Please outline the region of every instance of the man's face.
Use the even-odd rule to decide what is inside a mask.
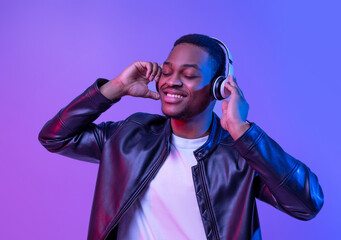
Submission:
[[[213,76],[212,70],[213,64],[210,60],[209,54],[203,49],[192,44],[182,43],[173,48],[167,59],[163,65],[163,73],[158,83],[160,96],[162,104],[162,111],[165,115],[175,119],[189,119],[203,112],[209,105],[213,99],[210,95],[210,81]]]

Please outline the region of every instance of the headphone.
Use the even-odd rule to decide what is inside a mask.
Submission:
[[[224,86],[227,81],[228,83],[228,76],[233,76],[233,68],[232,64],[233,62],[231,53],[223,42],[216,38],[210,37],[218,43],[223,50],[225,54],[225,62],[228,62],[227,67],[225,71],[225,75],[223,77],[222,75],[215,78],[216,79],[211,80],[211,95],[217,100],[222,100],[228,97],[224,90],[225,88]],[[159,91],[158,82],[157,84],[156,82],[156,89],[158,93]]]
[[[225,88],[224,86],[227,81],[228,83],[228,76],[233,76],[233,69],[232,62],[233,64],[232,56],[226,45],[223,42],[216,38],[210,37],[213,39],[220,45],[223,50],[225,54],[225,60],[227,64],[228,62],[225,72],[225,76],[219,76],[211,81],[211,93],[216,100],[222,100],[228,97],[228,93],[227,95],[224,90]]]

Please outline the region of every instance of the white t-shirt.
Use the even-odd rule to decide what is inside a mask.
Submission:
[[[169,155],[155,177],[151,182],[148,188],[141,195],[120,221],[118,231],[118,240],[124,240],[153,239],[158,240],[175,239],[179,240],[184,239],[196,239],[194,240],[206,239],[206,237],[197,201],[192,176],[191,167],[198,164],[192,152],[197,149],[206,142],[208,136],[196,139],[187,139],[176,136],[172,133],[171,144],[171,150]]]

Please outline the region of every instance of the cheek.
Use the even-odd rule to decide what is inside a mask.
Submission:
[[[161,76],[159,80],[156,82],[155,83],[157,90],[158,88],[159,90],[162,85],[164,81],[163,82],[163,77]]]
[[[156,81],[156,85],[160,88],[165,84],[167,80],[166,80],[165,76],[161,75],[160,79],[159,79],[157,83]]]
[[[193,97],[193,103],[200,106],[197,106],[201,108],[201,107],[206,108],[209,104],[211,101],[210,89],[210,85],[207,85],[194,92]]]
[[[197,82],[193,80],[191,81],[186,81],[184,80],[183,82],[187,89],[191,91],[192,92],[196,92],[200,91],[205,88],[205,86],[202,82],[200,83]]]
[[[193,92],[197,92],[199,91],[203,93],[210,90],[211,82],[208,77],[202,76],[196,79],[189,80],[183,79],[183,82],[186,87]]]

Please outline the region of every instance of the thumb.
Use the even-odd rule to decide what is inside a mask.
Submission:
[[[226,111],[227,111],[229,102],[225,100],[222,102],[222,110],[224,114]]]
[[[149,90],[148,91],[144,97],[146,98],[150,98],[156,100],[160,99],[160,97],[159,93]]]

